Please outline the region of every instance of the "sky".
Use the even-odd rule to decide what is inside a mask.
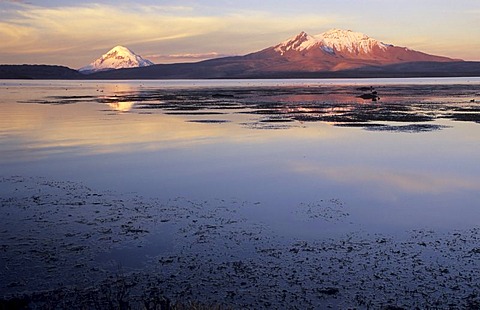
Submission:
[[[216,57],[247,54],[275,45],[303,31],[315,35],[333,28],[348,29],[363,33],[382,42],[402,46],[432,54],[467,60],[480,61],[480,0],[301,0],[244,0],[164,1],[142,0],[138,1],[42,0],[0,0],[0,64],[57,64],[77,69],[90,63],[116,45],[123,45],[155,63],[191,62]]]

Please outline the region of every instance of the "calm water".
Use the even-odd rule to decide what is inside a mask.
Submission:
[[[480,79],[462,79],[353,80],[179,81],[102,82],[6,81],[0,84],[2,116],[0,122],[1,155],[0,164],[2,175],[42,176],[54,179],[78,181],[94,187],[122,192],[134,192],[151,197],[190,197],[194,199],[235,198],[262,203],[266,219],[279,223],[290,222],[288,211],[295,205],[333,198],[343,202],[356,222],[373,229],[406,229],[414,227],[449,228],[464,227],[478,223],[480,194],[480,146],[479,105],[469,100],[480,101]],[[355,97],[366,92],[357,89],[372,84],[381,98],[376,102]],[[447,116],[455,113],[472,116],[470,121],[455,120]],[[352,122],[350,113],[346,121],[341,118],[358,108],[359,121]],[[367,123],[393,126],[393,130],[380,130],[384,127],[359,127]],[[415,128],[419,124],[433,127]]]
[[[220,201],[244,202],[248,207],[241,211],[243,216],[270,229],[271,235],[314,240],[354,231],[376,233],[401,234],[416,229],[447,231],[476,227],[480,218],[480,78],[459,79],[306,80],[190,81],[112,81],[108,82],[62,81],[0,81],[0,176],[40,177],[49,180],[74,182],[97,190],[113,192],[119,195],[137,195],[162,202],[180,198],[210,204]],[[4,197],[11,195],[9,186],[0,190]],[[148,237],[158,243],[160,239],[169,237],[155,235]],[[370,95],[379,100],[361,99],[360,95]],[[310,220],[323,217],[323,222]]]

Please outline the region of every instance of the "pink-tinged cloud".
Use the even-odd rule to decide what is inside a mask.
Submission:
[[[215,58],[227,56],[227,55],[222,54],[215,52],[211,52],[209,53],[193,53],[179,54],[175,54],[169,55],[166,57],[171,58],[189,58],[193,59],[206,58]]]
[[[173,54],[150,54],[144,55],[144,58],[148,59],[156,63],[162,63],[185,62],[191,62],[217,58],[232,56],[233,55],[229,55],[216,52],[209,52],[205,53],[195,53]]]

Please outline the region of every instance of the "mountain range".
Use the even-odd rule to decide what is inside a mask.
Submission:
[[[193,63],[161,64],[156,65],[122,46],[117,46],[90,64],[80,69],[81,77],[88,79],[186,79],[209,78],[301,78],[374,77],[469,76],[480,76],[480,62],[471,62],[428,54],[407,48],[381,42],[361,33],[349,30],[333,29],[317,35],[312,35],[302,32],[278,44],[247,55],[217,58]],[[4,71],[0,65],[0,78],[5,77]],[[78,78],[78,71],[70,78]]]

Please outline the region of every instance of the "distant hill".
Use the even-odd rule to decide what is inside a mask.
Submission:
[[[480,62],[417,62],[388,65],[374,65],[338,71],[278,71],[270,70],[266,71],[254,69],[256,65],[263,65],[257,62],[255,63],[232,57],[190,63],[155,65],[145,68],[123,69],[95,73],[87,77],[93,79],[243,79],[292,78],[364,78],[413,77],[457,77],[480,76]]]
[[[62,66],[42,65],[0,65],[0,79],[81,79],[85,77],[76,70],[71,69],[67,67]]]
[[[460,62],[412,62],[388,65],[380,66],[368,66],[355,69],[350,71],[357,75],[361,75],[383,77],[471,77],[480,76],[480,62],[466,61],[462,61]]]

